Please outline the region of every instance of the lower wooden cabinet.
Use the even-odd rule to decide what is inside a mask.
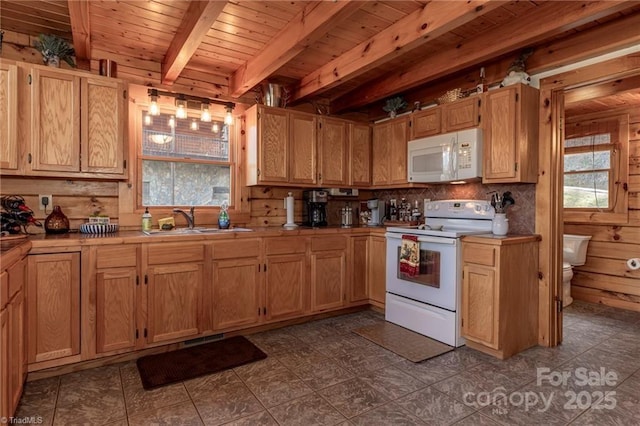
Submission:
[[[302,316],[306,314],[307,308],[308,285],[306,269],[307,262],[305,253],[294,253],[290,254],[277,254],[265,256],[265,297],[264,312],[266,321],[274,321]]]
[[[330,237],[311,237],[310,265],[311,269],[311,308],[312,312],[316,312],[337,309],[343,307],[346,301],[346,283],[347,275],[346,267],[347,241],[346,237],[340,236],[334,236]]]
[[[461,331],[469,346],[502,359],[506,358],[537,344],[538,314],[538,237],[534,235],[500,238],[469,236],[464,238],[462,247],[463,265],[463,276],[461,314]]]
[[[27,298],[28,357],[29,364],[65,359],[59,363],[79,361],[80,343],[80,253],[75,251],[70,253],[36,254],[28,256],[28,269],[29,267]]]
[[[349,279],[347,283],[347,299],[350,304],[357,304],[367,302],[369,297],[368,285],[369,275],[368,267],[369,249],[369,236],[357,236],[350,238],[349,245],[349,256],[348,260],[349,270]]]
[[[9,316],[9,310],[7,307],[8,299],[8,273],[4,271],[0,275],[0,290],[1,294],[0,319],[0,417],[7,418],[13,414],[11,410],[10,397],[12,393],[11,388],[11,382],[9,372],[9,367],[11,355],[11,344],[9,338],[10,331]]]
[[[261,297],[262,292],[261,281],[261,273],[262,267],[259,257],[230,260],[218,260],[213,262],[212,299],[213,330],[229,330],[252,326],[259,322],[262,308]]]
[[[369,301],[376,306],[384,308],[386,296],[386,238],[383,236],[370,236],[369,245]]]
[[[95,333],[97,354],[111,353],[117,351],[134,350],[136,345],[136,315],[138,307],[137,296],[138,273],[136,267],[123,267],[119,268],[99,269],[96,274],[96,326]]]

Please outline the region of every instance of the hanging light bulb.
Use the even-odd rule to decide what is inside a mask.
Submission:
[[[199,128],[198,122],[194,119],[193,119],[190,126],[191,130],[197,131]]]
[[[200,120],[203,122],[211,122],[211,116],[209,108],[209,103],[204,101],[201,105],[201,115]]]
[[[156,89],[151,89],[149,92],[150,103],[149,106],[149,114],[152,116],[156,116],[160,115],[160,110],[158,104],[158,93]]]
[[[227,105],[226,108],[226,114],[224,119],[224,123],[228,125],[234,124],[233,123],[233,118],[232,113],[233,107],[229,105]]]
[[[151,125],[153,122],[152,117],[150,113],[146,113],[144,117],[144,124],[147,126]]]
[[[171,116],[168,121],[168,126],[173,129],[174,127],[175,129],[175,117],[173,116]]]
[[[220,130],[218,122],[214,122],[212,126],[212,132],[218,134]]]
[[[176,118],[183,119],[187,118],[187,102],[183,95],[180,95],[176,100],[175,102],[177,109],[175,114]]]

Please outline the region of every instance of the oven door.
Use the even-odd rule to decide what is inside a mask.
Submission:
[[[426,236],[417,236],[420,247],[420,264],[419,273],[415,276],[411,277],[400,271],[400,251],[402,240],[402,234],[387,233],[386,291],[390,293],[446,309],[450,311],[456,311],[457,305],[458,284],[460,279],[459,262],[459,239],[453,238]]]

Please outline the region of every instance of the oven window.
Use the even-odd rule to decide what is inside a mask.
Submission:
[[[400,271],[400,255],[401,247],[398,247],[397,254],[397,276],[399,279],[437,288],[440,288],[440,252],[431,250],[420,250],[420,257],[419,270],[418,274],[413,276]]]

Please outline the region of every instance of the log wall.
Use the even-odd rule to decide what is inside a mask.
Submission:
[[[629,180],[628,184],[629,200],[628,223],[603,225],[591,224],[565,223],[565,233],[593,236],[588,247],[586,265],[574,267],[574,277],[572,281],[572,295],[575,299],[604,304],[611,306],[640,311],[640,270],[632,271],[627,267],[626,262],[628,258],[640,257],[640,111],[630,111],[629,138]]]

